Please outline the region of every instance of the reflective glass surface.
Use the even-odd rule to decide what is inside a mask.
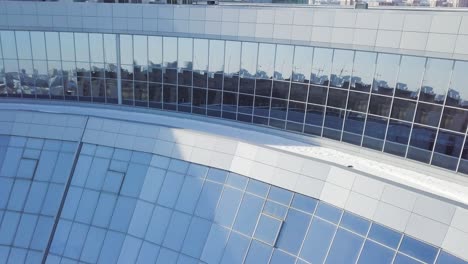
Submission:
[[[2,54],[0,66],[0,96],[64,100],[118,104],[118,71],[121,76],[122,103],[134,106],[155,108],[216,117],[263,125],[292,132],[321,136],[405,157],[414,157],[406,153],[414,150],[409,146],[415,127],[428,126],[439,134],[449,133],[456,142],[465,137],[468,120],[465,100],[468,62],[373,52],[279,44],[172,37],[117,34],[21,31],[0,31]],[[424,161],[450,170],[464,172],[455,156],[458,151],[451,152],[452,142],[441,138],[439,142],[435,138],[429,155],[435,161]],[[442,153],[450,153],[447,162],[437,161]],[[117,65],[117,55],[121,61]],[[447,146],[447,151],[440,150]]]

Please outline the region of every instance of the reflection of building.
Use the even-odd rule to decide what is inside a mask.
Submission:
[[[468,261],[468,243],[466,177],[468,173],[467,108],[468,65],[460,36],[452,30],[453,19],[441,11],[364,10],[266,5],[221,4],[215,7],[204,5],[178,5],[77,3],[69,2],[43,3],[0,1],[2,15],[9,18],[7,30],[0,30],[0,112],[0,262],[13,263],[259,263],[335,264],[359,263],[423,263],[456,264]],[[46,24],[52,13],[53,22],[68,19],[60,28]],[[425,31],[424,41],[414,39],[415,31]],[[409,4],[400,2],[382,2],[389,5]]]

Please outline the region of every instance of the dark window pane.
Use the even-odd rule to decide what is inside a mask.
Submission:
[[[366,113],[367,111],[369,99],[369,94],[354,92],[350,91],[348,100],[347,109]]]
[[[445,107],[443,113],[441,122],[440,127],[443,128],[459,132],[465,133],[466,129],[467,129],[468,119],[468,112],[465,110],[458,109],[447,107]]]
[[[135,101],[140,101],[140,103],[135,103],[136,105],[143,106],[147,106],[148,104],[148,83],[146,82],[134,82],[134,91]]]
[[[456,61],[454,67],[452,75],[449,89],[447,94],[446,105],[459,107],[466,108],[468,107],[468,74],[466,74],[468,71],[468,61]]]
[[[354,51],[346,50],[335,49],[333,56],[333,64],[331,74],[331,79],[330,86],[334,87],[343,88],[345,89],[349,88],[352,71],[353,61],[354,55]]]
[[[312,69],[313,47],[296,46],[295,48],[293,65],[292,72],[292,81],[300,83],[309,83],[309,79]]]
[[[222,96],[222,92],[220,91],[208,90],[208,96],[207,107],[210,111],[210,109],[214,110],[219,111],[221,110]],[[217,111],[215,115],[218,116],[218,115]],[[220,111],[219,114],[220,116]]]
[[[252,114],[253,112],[253,96],[240,94],[239,97],[238,107],[238,111],[241,113],[248,114]]]
[[[192,112],[200,114],[206,114],[206,107],[207,93],[207,89],[205,89],[193,88],[193,92],[192,103],[193,107]]]
[[[398,79],[398,81],[396,85],[395,96],[404,98],[413,99],[418,99],[419,89],[421,85],[422,77],[426,60],[425,58],[419,57],[407,56],[403,56],[401,61]]]
[[[392,263],[393,257],[395,253],[393,250],[389,249],[378,244],[374,242],[367,240],[365,243],[359,258],[358,264],[373,264],[375,263],[388,264]]]
[[[272,97],[277,98],[284,99],[288,99],[289,95],[289,87],[290,83],[289,82],[277,81],[273,81],[273,88]]]
[[[420,100],[433,103],[443,104],[447,92],[453,64],[453,60],[446,60],[429,58],[427,61],[425,73],[421,88],[420,96]]]
[[[93,78],[92,80],[91,78],[91,85],[93,101],[98,101],[105,102],[104,100],[106,96],[106,81],[103,79],[97,79]],[[113,83],[110,79],[109,81],[109,87],[110,89]],[[117,92],[116,90],[115,93]]]
[[[343,229],[339,228],[335,236],[329,252],[325,263],[330,264],[340,264],[355,263],[359,254],[359,252],[364,241],[364,238],[363,238]]]
[[[315,48],[314,50],[312,67],[311,80],[311,84],[317,84],[326,86],[329,84],[331,68],[333,55],[333,49],[319,48]]]
[[[91,73],[90,71],[91,77],[98,78],[105,78],[105,65],[103,64],[97,63],[93,63],[91,66]],[[85,69],[86,65],[87,65],[88,69],[89,67],[90,66],[86,64],[85,66],[84,62],[83,64],[77,64],[78,68],[78,74],[84,74],[86,73],[86,69]],[[82,67],[78,66],[81,65],[82,65]],[[112,78],[111,75],[110,78]]]
[[[134,70],[132,65],[123,65],[122,63],[121,68],[121,78],[124,79],[129,80],[133,80],[133,70]]]
[[[287,117],[288,121],[292,121],[300,123],[303,123],[304,121],[306,105],[305,103],[299,103],[290,101],[288,107],[288,115]]]
[[[208,87],[212,89],[216,89],[220,90],[222,89],[223,79],[223,74],[221,73],[211,73],[211,71],[208,75]]]
[[[273,99],[272,98],[271,103],[270,117],[273,118],[284,120],[286,119],[288,103],[289,102],[285,100]]]
[[[149,70],[149,75],[148,77],[149,81],[154,82],[162,82],[162,72],[161,68],[158,67],[154,65],[150,65]]]
[[[385,133],[387,125],[388,119],[369,115],[367,118],[365,130],[364,135],[363,143],[362,145],[366,147],[378,150],[381,150],[383,146],[383,141],[385,137]]]
[[[167,69],[167,68],[163,70],[163,81],[164,83],[177,84],[177,69]]]
[[[373,76],[377,54],[372,52],[365,52],[357,51],[355,55],[354,61],[353,72],[353,76],[351,79],[351,89],[362,91],[369,92],[373,81]]]
[[[147,81],[148,77],[148,69],[146,65],[145,66],[139,65],[135,65],[134,68],[134,80],[143,81]]]
[[[323,122],[324,114],[324,107],[313,105],[308,104],[307,106],[306,121],[305,119],[306,124],[308,124],[318,126],[322,126]]]
[[[457,134],[443,131],[439,131],[431,163],[434,165],[446,168],[451,170],[455,170],[457,165],[458,159],[462,148],[464,136]]]
[[[133,94],[133,81],[123,81],[121,82],[122,88],[122,100],[125,104],[129,104],[133,105],[133,99],[134,101]]]
[[[348,91],[344,90],[330,88],[329,91],[328,97],[327,106],[331,106],[341,108],[345,109],[344,108],[346,107],[346,103],[348,94]]]
[[[91,82],[90,78],[85,77],[81,77],[79,78],[78,79],[78,95],[81,96],[87,97],[91,97]]]
[[[117,81],[112,79],[106,79],[105,84],[106,82],[106,102],[109,103],[117,103]],[[94,82],[93,84],[93,92],[94,90]]]
[[[151,107],[158,108],[162,108],[162,84],[158,83],[149,83],[149,106]]]
[[[407,236],[406,235],[403,239],[399,248],[399,251],[409,255],[427,263],[433,263],[437,254],[438,250],[438,249],[430,245],[417,240]]]
[[[405,156],[407,145],[408,143],[411,126],[409,123],[394,120],[390,120],[386,138],[385,146],[384,151],[392,154],[401,156]]]
[[[178,111],[191,112],[191,101],[192,103],[191,94],[192,90],[191,87],[183,86],[178,86],[178,95],[177,93],[178,101]]]
[[[268,96],[268,97],[271,96],[272,87],[272,82],[271,80],[257,79],[256,82],[255,95]]]
[[[269,115],[270,103],[270,99],[265,97],[263,97],[255,96],[254,109],[254,115],[266,117],[270,116]]]
[[[412,121],[413,120],[416,103],[417,102],[398,99],[395,98],[393,103],[391,115],[392,118],[408,121]]]
[[[307,101],[308,89],[308,85],[304,84],[295,83],[291,83],[290,96],[290,100],[298,101],[302,102],[306,102]]]
[[[178,74],[178,81],[179,85],[183,85],[192,86],[192,71],[190,70],[179,69]]]
[[[223,92],[223,111],[236,112],[237,112],[237,106],[238,94],[236,93]]]
[[[238,91],[239,81],[239,75],[236,74],[232,75],[226,75],[225,73],[224,78],[223,89],[226,91],[231,91],[236,92]]]
[[[163,87],[163,108],[166,109],[172,110],[176,110],[177,95],[177,91],[176,86],[172,85],[164,84]]]
[[[374,78],[374,83],[372,88],[372,92],[385,95],[392,95],[395,87],[400,61],[400,55],[388,54],[379,53],[377,63],[376,70]]]
[[[427,163],[429,162],[432,150],[434,146],[435,141],[436,129],[432,129],[425,127],[414,125],[413,130],[411,136],[410,145],[409,145],[407,157],[412,159]]]
[[[414,122],[431,126],[437,127],[439,124],[442,107],[440,106],[427,104],[423,103],[419,103],[418,105]]]
[[[341,131],[342,128],[345,111],[343,110],[331,108],[327,108],[324,125],[325,127],[335,129]]]
[[[345,119],[344,130],[343,136],[342,140],[346,142],[358,145],[360,145],[363,132],[365,119],[365,115],[364,114],[347,111]]]
[[[323,105],[325,105],[325,103],[327,99],[327,91],[328,89],[326,87],[318,86],[311,85],[309,89],[308,102],[311,103]]]
[[[382,116],[388,117],[390,113],[390,110],[392,102],[392,98],[375,95],[371,95],[371,97],[369,107],[369,113]]]
[[[240,93],[244,93],[253,95],[254,94],[255,80],[256,79],[244,78],[240,78],[240,86],[239,91]]]
[[[208,77],[207,72],[202,72],[194,71],[193,74],[193,85],[197,87],[206,88],[207,86],[207,79]]]

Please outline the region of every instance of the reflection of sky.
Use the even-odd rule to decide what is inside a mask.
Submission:
[[[163,61],[165,66],[172,64],[177,61],[177,38],[173,37],[164,37],[163,40]]]
[[[432,87],[432,92],[438,95],[445,95],[448,87],[451,72],[453,63],[454,62],[449,60],[433,59],[428,59],[424,79],[422,85],[424,87]]]
[[[293,70],[295,74],[296,75],[303,76],[307,79],[311,72],[312,64],[313,48],[310,47],[296,46],[295,50],[294,61]]]
[[[276,53],[275,52],[275,45],[273,44],[267,44],[261,43],[259,46],[259,51],[258,62],[257,73],[262,75],[262,77],[271,77],[273,76],[274,66],[274,59],[275,57],[271,55]]]
[[[193,66],[194,70],[201,71],[206,71],[208,67],[208,40],[202,39],[195,39],[194,42],[194,48],[197,52],[194,53],[194,59]]]
[[[281,77],[282,75],[282,79],[290,79],[292,70],[292,62],[294,55],[293,56],[294,51],[294,47],[289,45],[278,45],[277,48],[276,52],[275,69],[275,74],[277,71]]]
[[[133,42],[134,48],[133,50],[134,56],[133,60],[136,65],[147,65],[148,61],[147,50],[148,50],[147,43],[147,37],[145,36],[134,36],[134,38]]]
[[[398,83],[406,84],[407,90],[412,91],[418,91],[421,83],[422,74],[424,69],[425,64],[425,60],[424,58],[408,56],[403,56],[400,67],[399,75],[398,79]]]
[[[333,50],[329,49],[316,48],[315,50],[314,48],[313,64],[312,69],[313,74],[317,76],[327,75],[328,77],[331,67],[331,65]]]
[[[258,47],[257,43],[243,42],[242,45],[242,50],[241,69],[242,69],[250,73],[250,74],[254,74],[256,72],[257,56],[257,47]]]
[[[398,69],[400,61],[400,57],[399,55],[387,54],[379,54],[378,57],[376,70],[375,77],[376,80],[381,80],[387,83],[388,86],[393,88],[395,85],[396,80],[398,72]]]
[[[76,61],[80,61],[85,62],[90,60],[88,34],[84,33],[75,33],[75,45]]]
[[[178,43],[178,67],[191,69],[192,63],[192,48],[193,50],[192,43],[192,39],[188,38],[179,38]]]
[[[225,73],[230,74],[231,74],[239,72],[240,62],[240,57],[241,43],[239,42],[230,41],[226,41],[226,45],[225,64]]]
[[[210,72],[214,72],[223,71],[224,69],[224,42],[219,40],[210,40],[209,49],[210,50],[209,57],[209,70]]]

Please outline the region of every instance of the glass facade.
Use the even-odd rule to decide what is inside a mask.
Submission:
[[[1,136],[0,144],[0,263],[40,263],[43,258],[46,263],[264,263],[315,263],[414,263],[465,264],[468,263],[435,247],[353,214],[312,198],[229,172],[153,154],[100,146],[61,141]]]
[[[122,104],[160,109],[228,119],[337,140],[418,161],[461,173],[468,174],[468,146],[466,140],[468,115],[466,95],[468,91],[468,62],[393,54],[291,45],[189,38],[114,34],[55,32],[0,31],[0,95],[10,97],[53,99],[116,104],[118,100],[118,70],[121,77]]]

